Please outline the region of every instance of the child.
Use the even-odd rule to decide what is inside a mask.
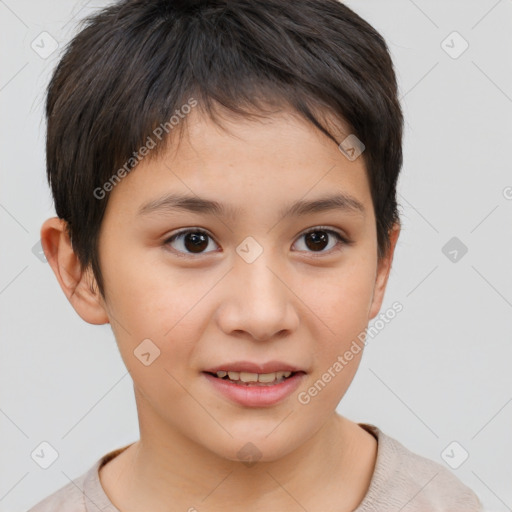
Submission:
[[[355,423],[335,412],[354,377],[363,352],[365,327],[380,311],[400,229],[395,187],[402,163],[402,117],[393,65],[384,39],[365,21],[337,0],[232,0],[228,1],[124,0],[100,11],[71,42],[52,77],[47,96],[47,171],[58,217],[48,219],[41,228],[42,247],[64,293],[82,319],[91,324],[111,324],[122,358],[133,379],[141,439],[104,455],[86,473],[34,506],[31,512],[154,511],[376,511],[469,512],[482,510],[478,497],[442,465],[415,454],[373,425]]]

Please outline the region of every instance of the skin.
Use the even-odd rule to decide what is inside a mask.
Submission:
[[[378,261],[375,217],[363,157],[350,162],[331,140],[298,116],[283,112],[261,122],[238,118],[224,120],[228,133],[195,110],[187,118],[186,137],[156,159],[145,159],[111,191],[100,234],[100,261],[105,281],[106,301],[97,292],[90,269],[82,272],[60,219],[47,219],[41,230],[42,246],[62,289],[78,314],[91,325],[110,322],[122,357],[133,380],[141,438],[100,470],[100,482],[114,505],[123,512],[149,510],[250,511],[353,511],[366,495],[375,466],[377,442],[370,434],[335,410],[351,383],[363,353],[362,349],[307,406],[298,402],[297,393],[308,389],[343,354],[381,308],[400,226],[390,232],[391,248],[385,257]],[[216,391],[201,372],[210,366],[236,360],[263,361],[278,360],[299,366],[308,373],[297,391],[274,406],[250,408],[235,404]],[[144,217],[136,213],[141,205],[168,192],[189,193],[241,209],[235,219],[179,211]],[[338,210],[314,213],[303,217],[279,217],[280,208],[300,199],[313,199],[340,191],[354,196],[365,206],[365,216]],[[212,235],[201,254],[188,251],[189,258],[176,255],[190,248],[183,241],[165,242],[181,228],[202,228]],[[305,229],[322,225],[346,235],[354,243],[343,246],[331,233],[327,246],[316,251],[306,245]],[[237,254],[236,247],[249,235],[263,247],[263,253],[250,265]],[[160,348],[160,356],[146,367],[132,352],[147,337]],[[239,461],[236,453],[249,441],[257,447],[262,458],[250,467]]]

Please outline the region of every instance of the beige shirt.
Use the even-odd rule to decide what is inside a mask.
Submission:
[[[483,512],[483,507],[476,494],[467,487],[448,469],[442,465],[412,452],[394,439],[386,435],[374,425],[359,423],[360,426],[376,437],[378,444],[376,464],[367,494],[354,512]],[[55,492],[31,508],[28,512],[120,512],[111,502],[102,487],[99,477],[99,468],[127,448],[126,446],[108,453],[99,460],[84,474]]]

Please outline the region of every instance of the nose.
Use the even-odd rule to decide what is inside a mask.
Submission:
[[[229,280],[226,284],[226,291],[218,311],[218,323],[223,332],[229,335],[235,334],[239,336],[243,333],[257,341],[263,341],[291,333],[297,329],[299,322],[299,318],[294,302],[296,297],[292,290],[292,284],[288,282],[283,272],[275,269],[271,261],[266,257],[264,252],[253,263],[247,263],[241,258],[236,261],[235,266],[229,274]]]

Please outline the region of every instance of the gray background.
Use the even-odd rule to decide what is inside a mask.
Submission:
[[[396,65],[406,121],[403,168],[399,189],[403,226],[382,312],[397,300],[405,309],[368,343],[359,372],[338,410],[353,420],[375,424],[411,450],[445,465],[477,493],[489,511],[512,510],[512,308],[512,176],[509,152],[512,144],[512,1],[351,0],[346,3],[381,32],[387,40]],[[23,510],[86,471],[102,454],[138,439],[138,427],[131,380],[119,356],[110,326],[92,326],[82,321],[66,300],[49,266],[32,253],[43,220],[55,214],[45,178],[44,153],[45,127],[43,117],[44,87],[65,43],[74,35],[78,21],[107,2],[0,0],[1,40],[0,109],[1,151],[0,218],[2,244],[0,274],[1,339],[0,352],[0,512]],[[58,451],[58,459],[47,469],[42,469],[30,455],[45,440]],[[37,54],[30,45],[42,47],[45,30],[58,42],[60,48],[49,56]],[[458,56],[464,42],[451,32],[457,31],[470,46]],[[456,469],[449,466],[459,465],[465,449],[470,456]],[[456,236],[455,246],[443,247]],[[456,440],[454,451],[446,446]],[[51,49],[47,38],[43,48]]]

